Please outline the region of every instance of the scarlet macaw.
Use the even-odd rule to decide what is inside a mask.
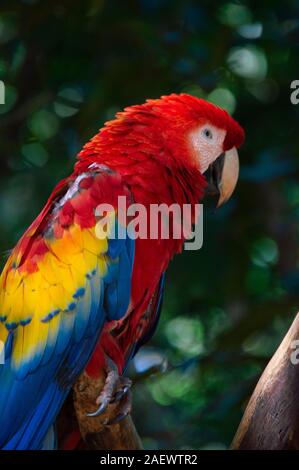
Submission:
[[[149,100],[144,104],[130,107],[121,112],[87,143],[79,154],[73,173],[57,185],[41,213],[24,234],[9,257],[0,279],[0,339],[5,345],[5,362],[0,368],[0,449],[39,449],[52,446],[52,426],[72,386],[84,369],[91,374],[104,367],[115,365],[120,375],[141,345],[150,338],[156,326],[161,308],[165,272],[171,258],[182,250],[184,239],[133,239],[129,237],[113,238],[109,230],[100,238],[96,232],[96,209],[100,203],[110,204],[117,210],[118,196],[123,196],[128,203],[136,202],[149,208],[150,204],[190,204],[194,207],[202,199],[207,183],[206,174],[219,189],[221,203],[230,196],[236,184],[238,170],[237,149],[245,139],[241,126],[223,110],[210,103],[186,94],[173,94],[156,100]],[[111,396],[104,394],[96,415],[104,409]],[[115,224],[121,224],[116,212]]]

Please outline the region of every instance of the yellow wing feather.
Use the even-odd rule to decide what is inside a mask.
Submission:
[[[63,232],[63,236],[59,239],[45,239],[49,251],[45,253],[43,257],[37,261],[37,270],[33,272],[28,272],[22,267],[11,268],[3,271],[1,282],[2,288],[0,299],[0,316],[6,320],[0,324],[0,339],[5,342],[7,338],[10,327],[14,328],[14,346],[12,356],[13,367],[17,368],[29,361],[35,356],[42,356],[45,348],[55,344],[61,323],[71,331],[74,325],[76,312],[76,294],[81,289],[90,294],[88,274],[96,271],[103,277],[107,271],[107,263],[105,255],[108,246],[107,239],[97,240],[94,229],[81,229],[78,225],[74,225]],[[13,267],[13,260],[9,263]]]

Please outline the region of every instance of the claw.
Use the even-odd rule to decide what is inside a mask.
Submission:
[[[130,414],[132,406],[130,386],[128,386],[128,389],[126,393],[120,406],[120,411],[115,418],[114,418],[110,421],[108,421],[107,425],[113,425],[118,423],[124,419]]]
[[[121,401],[123,397],[127,394],[130,389],[130,386],[128,385],[123,388],[123,389],[118,391],[115,395],[113,399],[112,399],[110,403],[115,403]]]
[[[128,416],[128,413],[121,413],[119,414],[113,419],[107,423],[107,426],[114,425],[120,422]]]
[[[108,403],[107,402],[103,402],[98,408],[95,412],[86,413],[86,416],[89,417],[96,417],[102,414],[106,409],[108,405]]]

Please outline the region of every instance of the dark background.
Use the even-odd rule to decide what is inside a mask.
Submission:
[[[299,133],[299,107],[290,103],[290,83],[299,77],[299,1],[248,2],[143,0],[117,1],[68,1],[10,0],[0,2],[0,78],[6,84],[6,105],[0,105],[0,157],[1,161],[0,192],[0,247],[4,264],[5,255],[42,207],[56,182],[71,171],[76,153],[104,122],[125,106],[173,92],[186,92],[209,99],[226,108],[240,121],[246,130],[247,140],[240,152],[242,171],[236,193],[229,203],[217,212],[205,211],[204,246],[199,252],[186,252],[172,262],[168,275],[165,304],[158,331],[148,350],[137,360],[138,367],[169,358],[169,371],[136,382],[134,389],[134,411],[135,421],[147,448],[197,449],[202,448],[222,449],[229,445],[248,399],[261,372],[285,333],[298,307],[299,299],[298,231],[299,203],[298,165]]]

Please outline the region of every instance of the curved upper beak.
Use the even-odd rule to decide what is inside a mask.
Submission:
[[[213,162],[205,173],[208,184],[205,193],[209,195],[218,196],[218,200],[217,207],[219,207],[229,199],[233,192],[238,181],[239,169],[239,162],[238,153],[235,147],[222,154]]]

